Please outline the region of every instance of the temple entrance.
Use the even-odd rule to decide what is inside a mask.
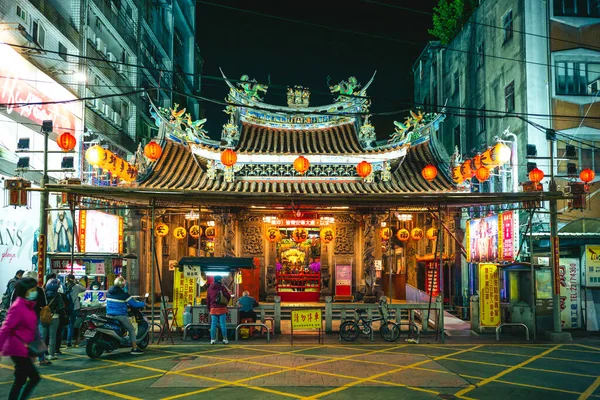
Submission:
[[[281,239],[276,243],[276,286],[277,294],[283,302],[318,302],[321,288],[321,239],[319,226],[309,228],[270,228],[277,229]]]

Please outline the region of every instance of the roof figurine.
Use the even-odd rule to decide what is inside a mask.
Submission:
[[[248,75],[242,75],[238,84],[241,88],[241,92],[245,93],[251,100],[262,101],[262,99],[259,95],[259,91],[260,92],[266,93],[268,89],[268,85],[261,84],[256,81],[256,79],[250,79]]]
[[[355,77],[351,76],[347,81],[342,81],[334,86],[330,86],[329,88],[332,94],[338,93],[340,94],[336,99],[337,101],[344,100],[353,95],[357,94],[359,93],[354,90],[360,88],[360,85]]]

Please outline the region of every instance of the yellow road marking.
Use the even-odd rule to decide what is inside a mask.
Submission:
[[[461,396],[477,388],[499,379],[503,376],[508,374],[534,361],[543,357],[557,349],[563,345],[557,345],[553,347],[520,363],[505,370],[489,378],[487,378],[480,382],[475,386],[471,387],[461,390],[454,394],[455,397],[461,398]]]
[[[522,354],[514,353],[501,352],[482,350],[475,350],[472,352],[479,353],[495,355],[506,355],[510,356],[527,357],[527,358],[533,356],[531,355]],[[444,349],[438,345],[429,345],[428,347],[438,348],[439,349]],[[452,348],[452,350],[458,350],[460,349]]]
[[[593,350],[597,352],[600,352],[600,348],[598,347],[586,345],[580,344],[574,344],[577,346],[588,349],[589,350]]]
[[[476,364],[493,366],[500,367],[511,367],[511,365],[495,363],[484,362],[480,361],[461,359],[455,358],[447,358],[446,360],[461,362],[468,363],[472,363]]]
[[[404,366],[396,369],[381,373],[377,374],[364,378],[359,379],[354,382],[349,383],[337,388],[326,391],[309,397],[309,399],[316,399],[335,393],[342,391],[355,386],[359,384],[377,379],[381,377],[417,366],[421,366],[422,365],[430,362],[440,360],[452,356],[468,352],[473,348],[478,348],[484,345],[479,345],[468,349],[462,350],[446,355],[440,356]],[[439,394],[438,392],[435,393]]]
[[[537,389],[564,393],[573,394],[580,394],[580,392],[573,391],[562,389],[547,387],[540,386],[528,384],[520,383],[509,381],[499,380],[494,381],[496,382],[511,385],[524,387]]]
[[[600,376],[596,378],[596,379],[578,398],[578,400],[583,400],[589,398],[595,391],[600,385]]]
[[[521,368],[524,370],[529,370],[539,372],[543,372],[559,374],[577,376],[591,378],[596,378],[597,376],[598,375],[593,375],[577,373],[564,371],[555,370],[551,370],[538,368],[526,367]]]
[[[93,391],[120,398],[130,400],[138,400],[138,398],[111,391],[105,390],[99,387],[95,387],[86,385],[79,383],[70,381],[55,377],[44,377],[47,379],[57,382],[78,387],[82,389]]]
[[[566,361],[574,363],[578,363],[578,362],[582,363],[599,364],[600,364],[600,362],[584,360],[577,360],[565,358],[555,357],[544,357],[544,359],[556,360],[561,361]]]

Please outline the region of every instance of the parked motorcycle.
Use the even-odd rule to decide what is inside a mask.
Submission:
[[[100,316],[93,314],[86,317],[84,323],[88,325],[83,337],[87,339],[86,352],[87,356],[93,359],[98,358],[105,352],[111,352],[120,348],[131,348],[131,343],[130,339],[127,335],[127,331],[118,320],[110,316]],[[136,340],[138,346],[142,351],[148,346],[150,338],[149,333],[150,324],[147,318],[142,314],[141,309],[132,309],[129,314],[135,317],[138,326]],[[150,297],[147,292],[145,298]]]

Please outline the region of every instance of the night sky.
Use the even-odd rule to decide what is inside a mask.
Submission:
[[[403,111],[395,116],[376,116],[372,118],[379,138],[387,138],[393,131],[393,120],[403,120],[412,100],[412,66],[428,41],[435,39],[427,32],[431,25],[431,13],[436,0],[424,0],[417,2],[382,0],[378,1],[358,0],[334,1],[275,1],[197,0],[197,39],[204,62],[201,96],[223,101],[228,91],[225,82],[210,79],[210,76],[220,77],[219,66],[229,79],[237,79],[246,74],[262,83],[272,83],[264,101],[271,104],[286,105],[285,87],[297,85],[309,86],[311,93],[311,106],[333,103],[333,96],[329,93],[327,77],[331,86],[354,75],[363,86],[377,69],[375,80],[367,92],[372,98],[371,112]],[[219,139],[222,126],[228,119],[223,106],[204,102],[204,116],[209,118],[205,126],[212,139]],[[406,9],[393,8],[376,3],[385,3]],[[332,28],[321,27],[309,24],[325,25]]]

